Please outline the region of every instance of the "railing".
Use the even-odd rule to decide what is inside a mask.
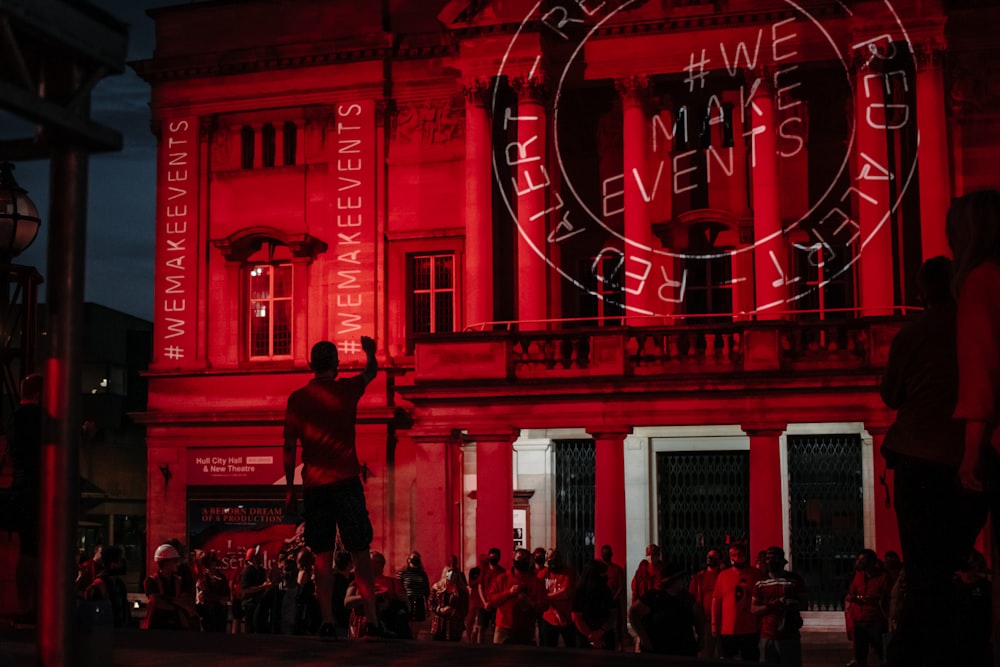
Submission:
[[[416,341],[416,381],[455,379],[524,378],[588,376],[702,374],[759,371],[818,371],[880,369],[884,366],[892,338],[905,321],[901,317],[872,318],[792,322],[785,320],[727,322],[644,327],[631,326],[571,328],[551,328],[529,330],[522,321],[517,329],[423,336]]]

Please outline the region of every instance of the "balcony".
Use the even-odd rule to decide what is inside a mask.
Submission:
[[[812,321],[750,321],[646,327],[606,327],[572,328],[573,322],[550,322],[545,330],[516,330],[513,325],[502,331],[474,331],[418,337],[416,341],[414,382],[419,385],[460,380],[491,381],[547,380],[582,378],[651,377],[771,374],[780,376],[804,373],[880,373],[884,369],[892,339],[907,320],[901,317]]]

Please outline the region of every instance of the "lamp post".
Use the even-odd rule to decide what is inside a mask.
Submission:
[[[34,370],[35,345],[37,326],[37,287],[42,279],[34,268],[12,264],[12,260],[29,247],[36,237],[41,223],[36,206],[25,189],[19,186],[13,175],[14,165],[9,162],[0,162],[0,360],[2,368],[3,390],[11,410],[16,405],[19,397],[19,381]]]

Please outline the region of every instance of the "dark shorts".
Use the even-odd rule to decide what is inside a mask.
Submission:
[[[373,539],[373,530],[366,505],[363,485],[359,477],[316,487],[306,488],[303,493],[305,526],[304,537],[305,544],[315,553],[324,553],[333,551],[336,543],[336,534],[339,527],[341,540],[346,550],[352,552],[368,550]]]

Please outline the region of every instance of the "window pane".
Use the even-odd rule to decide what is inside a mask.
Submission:
[[[288,264],[273,267],[274,275],[273,297],[277,298],[286,298],[291,296],[292,292],[292,267]]]
[[[274,326],[273,333],[273,355],[291,355],[291,337],[292,305],[290,300],[283,300],[281,301],[275,301],[273,305],[274,310],[273,315]]]
[[[428,293],[419,293],[414,295],[413,329],[414,333],[427,333],[431,331],[430,323],[431,321],[431,295]]]
[[[270,356],[269,344],[270,336],[270,313],[267,301],[253,301],[251,304],[250,323],[250,356]]]
[[[288,121],[283,126],[284,137],[283,161],[284,165],[295,165],[296,149],[297,131],[295,123]]]
[[[453,292],[439,292],[435,294],[435,323],[434,332],[439,333],[453,331],[454,324],[453,303]]]
[[[440,256],[435,258],[435,279],[434,284],[437,289],[447,289],[453,287],[453,258],[450,256]]]
[[[241,129],[241,168],[248,169],[253,167],[254,159],[254,148],[255,138],[253,128],[249,126],[243,126]]]
[[[262,163],[264,167],[273,167],[275,163],[276,141],[276,134],[274,126],[270,123],[265,123],[262,129]]]
[[[270,275],[271,271],[270,267],[262,265],[254,265],[250,271],[250,295],[251,299],[267,299],[270,295]]]
[[[430,289],[430,269],[431,257],[415,257],[413,260],[413,289],[418,290],[426,290]]]

